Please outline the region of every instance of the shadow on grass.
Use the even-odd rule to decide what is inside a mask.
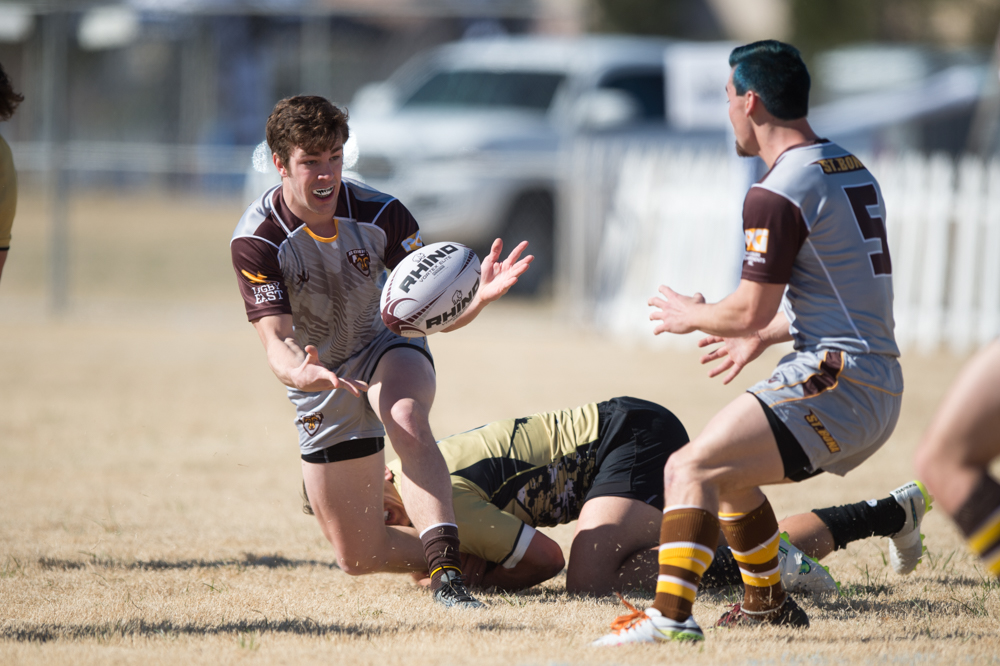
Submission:
[[[71,570],[92,567],[111,569],[136,570],[185,570],[203,568],[220,568],[231,567],[242,568],[259,567],[272,569],[310,567],[316,567],[330,569],[339,569],[335,563],[313,560],[290,559],[279,555],[258,555],[251,553],[245,553],[241,559],[214,560],[190,560],[168,561],[163,560],[127,561],[93,556],[85,560],[74,560],[44,557],[37,560],[40,566],[45,569]]]
[[[297,618],[277,621],[270,621],[266,619],[237,621],[213,625],[194,623],[177,623],[170,621],[151,622],[140,619],[98,624],[29,624],[0,627],[0,640],[9,640],[44,643],[59,640],[76,640],[92,638],[106,640],[113,638],[199,636],[257,633],[267,632],[308,636],[355,636],[365,638],[409,633],[414,630],[414,626],[367,626],[356,624],[320,624],[309,618]]]
[[[199,636],[260,634],[271,633],[314,637],[343,636],[369,639],[406,635],[426,627],[410,624],[396,624],[376,626],[357,624],[320,623],[307,617],[274,621],[266,619],[235,621],[212,625],[196,623],[177,623],[168,620],[152,622],[140,619],[97,624],[26,624],[0,627],[0,641],[7,640],[42,643],[88,639],[106,640],[134,638],[175,638],[181,636]],[[481,623],[476,627],[481,631],[524,631],[526,627],[513,624],[508,621],[496,620]]]
[[[933,601],[918,598],[898,600],[880,599],[877,591],[874,596],[843,596],[827,600],[813,599],[819,612],[815,616],[841,620],[854,620],[863,615],[901,619],[919,616],[931,617],[938,616],[954,616],[960,613],[959,604],[952,601]]]

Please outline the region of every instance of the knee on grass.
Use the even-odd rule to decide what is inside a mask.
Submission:
[[[371,543],[364,542],[346,545],[338,542],[335,534],[328,534],[324,529],[324,534],[336,553],[337,566],[345,573],[352,576],[356,576],[379,572],[383,570],[386,559],[385,553],[378,544],[373,542],[378,539],[373,539]]]
[[[358,576],[380,572],[382,569],[383,558],[377,553],[356,551],[343,554],[337,553],[337,565],[343,572],[351,576]]]

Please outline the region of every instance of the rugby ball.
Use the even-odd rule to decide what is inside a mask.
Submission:
[[[392,271],[382,291],[380,305],[382,320],[391,331],[405,337],[425,336],[449,326],[470,304],[479,288],[481,269],[480,261],[472,249],[457,243],[441,242],[424,246],[409,253]]]

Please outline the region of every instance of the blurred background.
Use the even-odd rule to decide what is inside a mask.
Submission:
[[[744,192],[762,172],[759,160],[738,160],[733,152],[724,96],[728,53],[735,44],[771,37],[799,46],[813,75],[810,119],[817,131],[856,153],[879,177],[887,203],[900,341],[911,349],[968,351],[1000,332],[1000,89],[997,55],[1000,0],[361,0],[37,0],[0,3],[0,61],[25,101],[0,131],[12,148],[21,186],[21,202],[0,290],[0,319],[21,312],[54,316],[91,311],[97,298],[134,307],[165,297],[179,303],[237,299],[225,244],[243,208],[277,179],[264,145],[258,151],[267,117],[276,100],[298,93],[321,94],[350,109],[354,158],[348,175],[395,195],[415,213],[427,241],[454,240],[484,251],[491,239],[528,240],[538,261],[518,288],[520,296],[550,303],[576,323],[628,340],[689,346],[689,339],[651,340],[645,302],[660,283],[718,300],[737,284],[743,239],[739,215]]]

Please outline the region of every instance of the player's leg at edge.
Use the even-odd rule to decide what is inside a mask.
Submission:
[[[433,436],[429,423],[429,414],[436,390],[435,372],[428,358],[412,348],[398,347],[388,350],[379,361],[370,383],[368,397],[402,463],[403,478],[401,486],[403,499],[410,517],[419,534],[431,579],[431,587],[435,600],[447,607],[480,608],[484,606],[468,592],[461,575],[458,530],[451,501],[452,493],[449,472]],[[381,479],[384,473],[381,469],[375,478]],[[383,516],[381,506],[377,512],[379,518]]]
[[[989,474],[990,463],[1000,454],[1000,390],[1000,342],[996,340],[975,355],[964,367],[944,398],[918,448],[914,462],[918,475],[933,493],[938,504],[955,522],[967,541],[970,548],[980,559],[985,569],[994,576],[1000,576],[1000,483]]]

